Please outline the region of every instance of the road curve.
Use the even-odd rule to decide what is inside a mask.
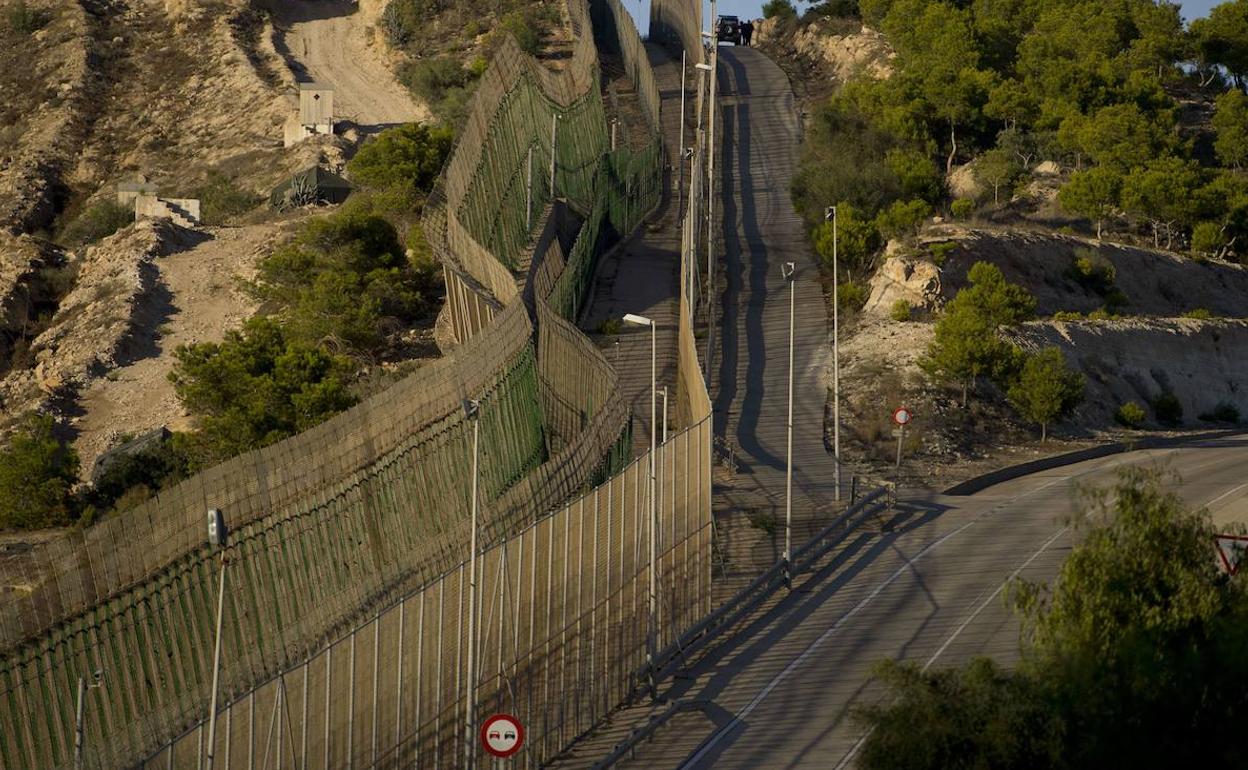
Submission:
[[[690,702],[697,707],[677,717],[623,767],[663,768],[850,768],[864,732],[849,716],[852,709],[881,697],[870,670],[882,658],[894,658],[948,666],[985,653],[1007,664],[1017,657],[1018,625],[1002,599],[1003,587],[1011,577],[1050,581],[1073,544],[1069,521],[1077,509],[1078,488],[1110,483],[1121,466],[1156,466],[1176,473],[1166,482],[1191,506],[1209,506],[1216,511],[1243,510],[1248,494],[1248,438],[1222,438],[1175,449],[1141,451],[1091,461],[1014,480],[969,497],[934,497],[903,502],[898,529],[886,534],[865,531],[850,537],[843,550],[820,572],[669,687],[663,698]]]

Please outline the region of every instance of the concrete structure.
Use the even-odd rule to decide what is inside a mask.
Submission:
[[[139,194],[134,199],[136,221],[147,218],[154,219],[168,219],[183,227],[192,228],[198,225],[201,219],[200,201],[196,199],[182,199],[160,198],[155,195]]]
[[[139,181],[119,183],[117,187],[117,203],[124,206],[130,205],[134,203],[136,198],[141,195],[149,195],[154,196],[158,194],[158,190],[157,185],[146,181],[144,178]]]
[[[312,82],[299,83],[299,107],[298,114],[291,117],[284,126],[284,145],[288,147],[312,136],[319,135],[333,135],[335,127],[333,89],[326,85]]]

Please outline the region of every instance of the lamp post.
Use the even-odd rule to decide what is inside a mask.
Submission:
[[[794,346],[795,342],[795,262],[787,262],[782,265],[782,276],[789,283],[790,291],[789,346],[789,366],[788,389],[786,475],[786,497],[785,540],[783,556],[784,564],[784,575],[786,586],[791,587],[791,538],[793,462],[792,457],[793,435]]]
[[[655,570],[657,551],[656,536],[657,532],[656,477],[656,464],[655,460],[657,440],[657,326],[651,318],[629,313],[623,317],[624,323],[650,328],[652,346],[650,433],[649,476],[649,497],[650,505],[649,528],[649,592],[648,599],[649,633],[647,656],[651,690],[655,692],[653,664],[657,649],[657,578]]]
[[[840,426],[839,411],[840,402],[839,391],[839,282],[838,259],[838,229],[837,206],[830,206],[825,211],[825,221],[831,221],[833,228],[833,279],[834,290],[833,313],[834,326],[833,339],[833,392],[834,440],[833,444],[834,462],[835,501],[839,502],[841,498]]]
[[[85,736],[85,698],[88,690],[103,686],[103,669],[97,669],[93,675],[93,681],[88,685],[86,678],[79,676],[77,686],[76,715],[76,723],[74,747],[74,770],[83,770],[83,752]]]
[[[211,509],[207,512],[208,526],[208,538],[210,546],[221,551],[221,564],[215,630],[215,639],[211,686],[209,726],[205,756],[205,770],[212,770],[215,754],[215,741],[217,714],[217,707],[222,639],[223,611],[225,597],[227,560],[224,553],[228,543],[228,533],[223,514],[219,509]]]
[[[466,399],[462,404],[465,416],[473,425],[471,478],[469,581],[468,604],[467,695],[465,710],[465,767],[472,770],[476,740],[475,730],[476,664],[475,658],[477,645],[476,632],[477,573],[476,568],[478,499],[479,429],[480,402],[476,400]]]

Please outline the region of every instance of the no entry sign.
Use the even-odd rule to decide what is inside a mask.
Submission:
[[[486,752],[493,756],[503,758],[510,757],[519,751],[523,744],[524,738],[524,731],[520,722],[516,717],[506,714],[497,714],[490,717],[483,722],[480,733],[481,742]]]

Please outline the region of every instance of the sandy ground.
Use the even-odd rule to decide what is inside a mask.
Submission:
[[[362,126],[381,126],[430,119],[429,109],[415,101],[404,87],[397,82],[388,61],[389,54],[374,33],[368,13],[351,3],[338,0],[305,0],[273,4],[277,24],[287,32],[282,36],[287,55],[298,80],[326,83],[334,88],[335,110],[339,116]]]
[[[257,303],[238,289],[236,279],[254,276],[254,264],[260,253],[267,252],[283,230],[284,224],[267,224],[233,228],[204,228],[209,238],[192,248],[158,259],[160,285],[152,294],[162,320],[150,345],[143,345],[142,356],[96,381],[80,397],[82,413],[75,424],[78,434],[74,445],[81,456],[83,477],[88,477],[97,456],[125,433],[138,434],[163,426],[179,427],[185,416],[167,376],[174,363],[173,353],[179,345],[220,340],[228,329],[236,328],[256,311]]]

